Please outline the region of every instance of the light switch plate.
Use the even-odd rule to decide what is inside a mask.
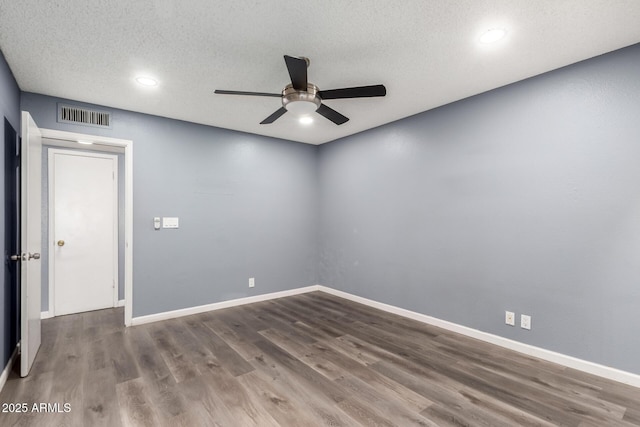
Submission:
[[[177,217],[163,217],[162,220],[163,228],[179,228],[179,218]]]

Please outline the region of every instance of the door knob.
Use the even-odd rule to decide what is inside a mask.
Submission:
[[[26,255],[22,254],[24,255],[16,254],[18,255],[12,255],[10,256],[10,260],[15,261],[19,261],[24,260]]]
[[[35,259],[37,260],[40,259],[41,256],[40,253],[29,253],[28,258],[28,260]]]
[[[65,243],[64,240],[58,240],[57,245],[61,247],[64,246]]]

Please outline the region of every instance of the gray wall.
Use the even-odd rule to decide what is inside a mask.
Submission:
[[[3,204],[0,210],[0,223],[4,225],[0,229],[1,236],[0,240],[3,255],[2,270],[3,285],[0,294],[0,372],[4,369],[17,343],[17,295],[18,291],[9,279],[7,260],[8,253],[5,243],[5,209]],[[4,145],[5,117],[17,133],[20,134],[20,90],[2,53],[0,51],[0,136]],[[5,200],[5,177],[3,172],[0,176],[0,190],[2,200]],[[4,148],[0,150],[0,163],[4,169],[5,155]]]
[[[348,292],[533,345],[640,374],[640,281],[640,44],[325,145],[320,147],[321,230],[319,267],[320,283]],[[532,331],[504,325],[504,310],[532,315]]]
[[[29,93],[22,93],[21,108],[30,112],[40,127],[133,140],[134,225],[133,314],[139,316],[305,286],[317,283],[317,226],[318,222],[317,147],[120,110],[112,109],[112,130],[56,123],[56,103],[61,101],[82,106],[86,104]],[[152,218],[156,216],[179,216],[180,229],[154,231]],[[256,277],[256,288],[248,289],[248,277]]]

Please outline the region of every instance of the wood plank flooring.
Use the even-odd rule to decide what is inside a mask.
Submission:
[[[30,376],[22,380],[13,373],[0,396],[0,404],[27,403],[28,413],[0,413],[0,426],[359,426],[640,426],[640,389],[596,377],[319,292],[295,296],[124,329],[122,309],[104,310],[43,320],[43,343]],[[40,413],[31,411],[33,403],[59,403],[56,412]],[[64,412],[64,404],[70,404],[70,411]]]

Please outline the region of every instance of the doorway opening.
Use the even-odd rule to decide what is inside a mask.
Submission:
[[[132,248],[133,226],[132,205],[133,201],[132,188],[132,141],[47,129],[41,129],[43,146],[43,165],[48,163],[47,159],[50,151],[62,149],[88,153],[94,157],[100,157],[100,152],[106,156],[117,157],[119,181],[118,198],[119,211],[117,214],[119,226],[117,231],[118,251],[117,274],[115,278],[117,306],[124,305],[124,324],[130,327],[132,316]],[[52,245],[53,239],[57,239],[50,225],[51,221],[45,221],[47,229],[43,237],[47,243],[43,249],[46,253],[44,263],[48,267],[48,271],[43,274],[43,279],[48,284],[44,288],[48,295],[47,302],[43,308],[43,318],[50,317],[58,313],[63,314],[55,306],[56,291],[52,287],[54,283],[51,276],[51,268],[55,253],[51,250],[58,247]],[[49,206],[48,193],[52,189],[48,188],[43,197],[43,201],[48,207],[50,212],[53,206]],[[48,173],[43,184],[51,186]],[[120,282],[122,286],[118,289]]]
[[[20,252],[20,217],[19,213],[20,201],[20,164],[19,153],[20,141],[15,130],[6,118],[4,118],[4,144],[5,166],[4,170],[5,194],[5,262],[7,267],[5,273],[4,306],[0,309],[4,317],[4,323],[7,327],[9,332],[9,349],[16,348],[20,334],[20,264],[12,258]]]

